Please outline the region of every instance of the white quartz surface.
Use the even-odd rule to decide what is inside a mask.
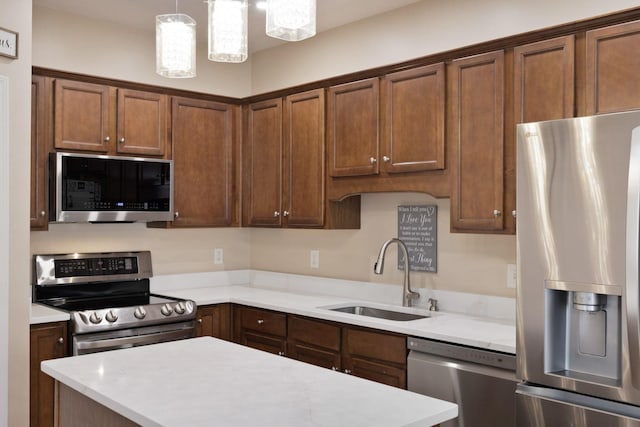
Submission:
[[[163,295],[194,300],[199,305],[215,304],[229,302],[351,324],[379,329],[419,337],[433,339],[508,353],[515,354],[515,321],[467,315],[455,313],[431,312],[423,309],[409,308],[345,297],[277,291],[254,287],[233,285],[162,291]],[[370,306],[428,315],[428,318],[409,321],[394,321],[333,311],[327,309],[351,304],[362,304]]]
[[[57,310],[44,305],[38,304],[31,304],[30,320],[30,324],[36,324],[52,322],[66,321],[70,320],[70,316],[68,312]]]
[[[384,385],[213,338],[206,337],[46,361],[42,363],[43,371],[59,381],[143,426],[269,426],[361,426],[365,427],[428,426],[456,417],[458,408],[455,404]]]

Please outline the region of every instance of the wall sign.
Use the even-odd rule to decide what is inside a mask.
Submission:
[[[0,56],[4,56],[9,58],[16,59],[18,58],[18,33],[0,27]]]
[[[437,205],[412,205],[410,206],[398,206],[398,238],[406,244],[409,254],[409,263],[410,271],[437,272]],[[398,248],[398,269],[404,269],[404,259],[402,255],[402,251]]]

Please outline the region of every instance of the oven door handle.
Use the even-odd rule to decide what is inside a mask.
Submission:
[[[101,351],[124,347],[129,347],[137,345],[142,345],[151,344],[193,337],[194,329],[181,329],[177,330],[125,337],[115,338],[108,338],[95,340],[87,339],[80,337],[75,337],[74,350],[74,355],[92,352]]]

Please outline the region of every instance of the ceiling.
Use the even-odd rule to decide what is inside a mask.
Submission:
[[[33,0],[34,5],[74,14],[112,22],[135,28],[147,30],[151,32],[155,31],[155,16],[161,14],[175,13],[177,1],[178,5],[178,12],[187,14],[196,20],[198,39],[203,41],[207,40],[207,0],[79,0]],[[317,33],[325,31],[414,3],[421,0],[317,0]],[[265,12],[257,9],[255,5],[255,0],[249,0],[249,51],[254,52],[276,46],[287,42],[265,36]]]

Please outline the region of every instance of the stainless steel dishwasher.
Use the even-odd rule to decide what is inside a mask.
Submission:
[[[442,427],[515,427],[515,390],[518,382],[515,375],[516,360],[514,355],[490,351],[420,338],[409,337],[407,341],[409,352],[407,370],[408,390],[458,404],[459,408],[459,418],[441,424]]]

